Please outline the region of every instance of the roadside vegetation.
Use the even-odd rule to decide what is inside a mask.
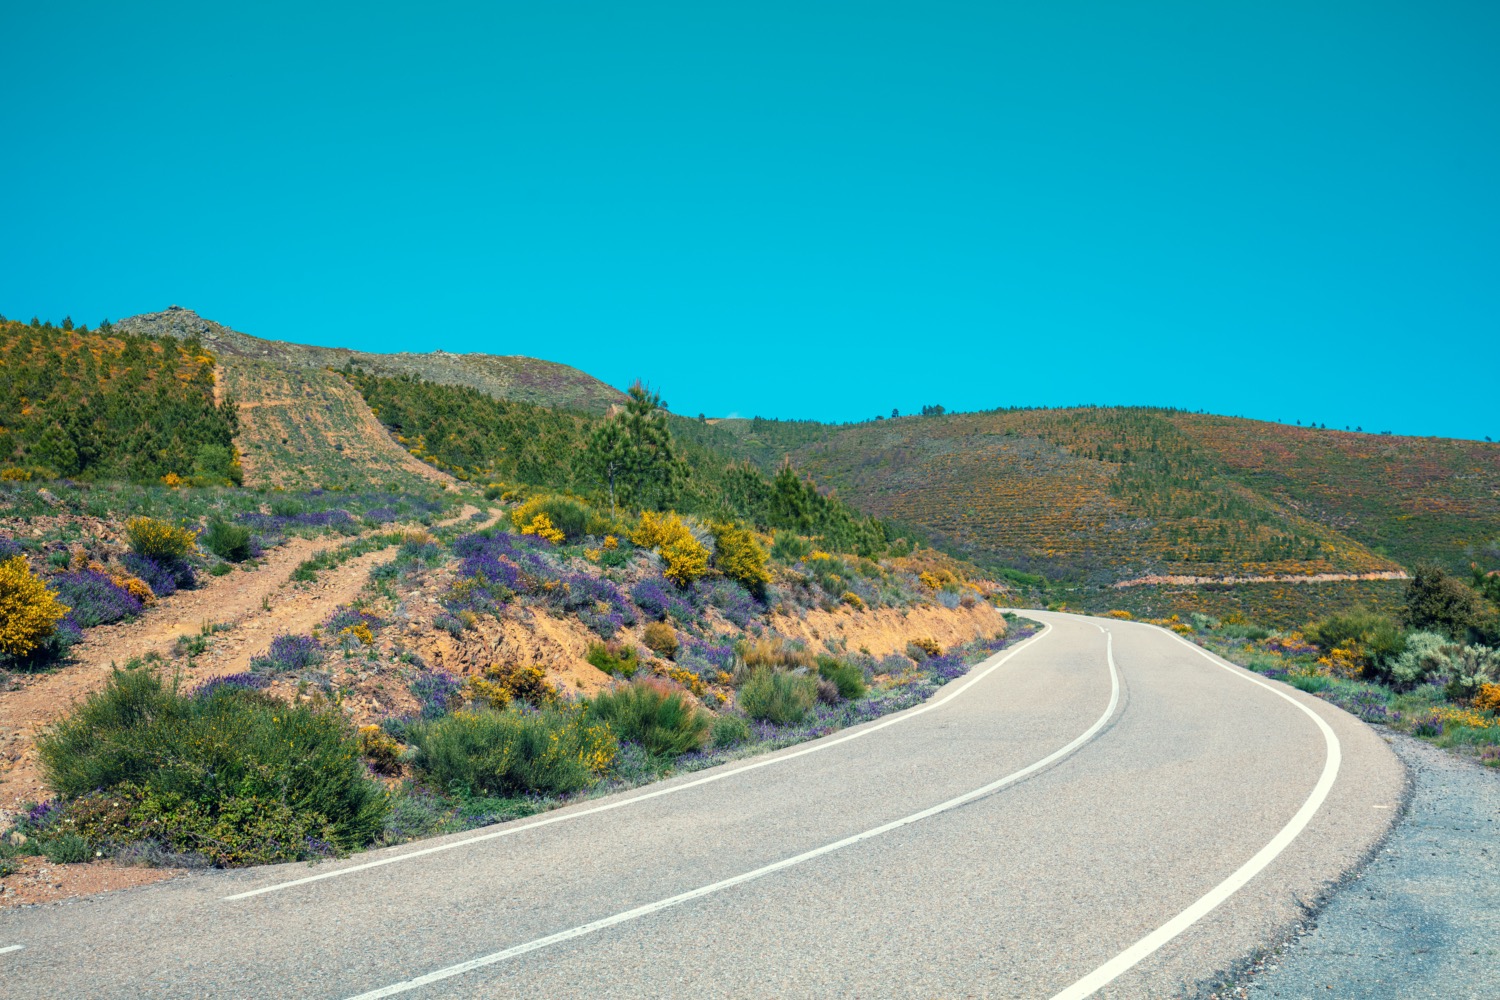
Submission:
[[[1235,615],[1220,619],[1201,614],[1156,620],[1234,662],[1326,699],[1368,722],[1386,725],[1500,767],[1500,578],[1472,568],[1468,580],[1428,564],[1416,570],[1395,615],[1363,608],[1325,616],[1300,629],[1271,629]],[[1127,611],[1115,611],[1114,617],[1131,617]]]

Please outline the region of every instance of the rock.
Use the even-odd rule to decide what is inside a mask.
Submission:
[[[27,843],[28,839],[24,834],[19,831],[13,831],[10,835],[10,843],[15,846],[22,846]]]

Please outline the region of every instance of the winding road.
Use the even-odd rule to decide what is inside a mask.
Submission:
[[[80,902],[0,912],[0,995],[91,997],[862,997],[1163,998],[1192,992],[1270,942],[1379,842],[1401,802],[1405,772],[1379,735],[1334,707],[1220,661],[1167,631],[1136,623],[1025,611],[1049,627],[942,689],[928,704],[806,744],[498,827],[361,855],[343,862],[206,873]]]

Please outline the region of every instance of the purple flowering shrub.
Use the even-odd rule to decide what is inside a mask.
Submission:
[[[20,545],[15,542],[14,539],[8,536],[0,536],[0,561],[8,560],[18,555],[22,554],[23,551]]]
[[[249,672],[243,672],[209,679],[192,688],[188,693],[188,698],[207,699],[215,692],[222,689],[261,689],[269,685],[270,680],[265,676]]]
[[[359,610],[346,606],[339,606],[322,624],[322,628],[326,633],[337,635],[345,629],[363,624],[373,633],[385,626],[386,622],[378,616],[367,611]]]
[[[315,639],[306,635],[281,634],[274,637],[266,654],[251,659],[251,670],[262,673],[275,673],[307,669],[321,662],[323,658],[323,651]]]
[[[695,596],[698,602],[718,608],[725,618],[738,627],[743,628],[764,609],[747,589],[737,582],[726,578],[716,578],[708,581],[700,581],[695,587]]]
[[[70,616],[76,626],[86,628],[118,621],[142,613],[142,604],[140,600],[112,582],[108,575],[93,569],[57,574],[48,581],[58,593],[60,601],[71,608]]]
[[[631,597],[639,609],[649,617],[658,620],[672,618],[684,625],[693,623],[696,617],[693,607],[682,591],[665,579],[660,577],[643,579],[630,588]]]
[[[163,597],[173,594],[179,589],[179,570],[175,567],[157,559],[131,551],[126,553],[120,558],[128,571],[148,584],[156,596]],[[192,568],[183,562],[180,567],[185,570],[188,578],[192,579]]]
[[[439,671],[423,670],[411,683],[409,689],[422,705],[421,718],[425,720],[435,720],[447,714],[450,706],[457,697],[460,686],[459,680],[451,674]]]

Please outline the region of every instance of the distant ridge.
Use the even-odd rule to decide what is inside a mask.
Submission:
[[[238,358],[307,369],[341,368],[349,361],[372,373],[388,377],[411,375],[442,384],[467,386],[497,398],[601,414],[625,398],[623,393],[586,373],[561,364],[523,356],[502,356],[478,353],[452,354],[440,350],[429,353],[371,353],[342,348],[327,348],[259,338],[235,330],[174,304],[166,310],[129,317],[113,324],[119,332],[172,336],[182,340],[196,338],[220,358]]]

